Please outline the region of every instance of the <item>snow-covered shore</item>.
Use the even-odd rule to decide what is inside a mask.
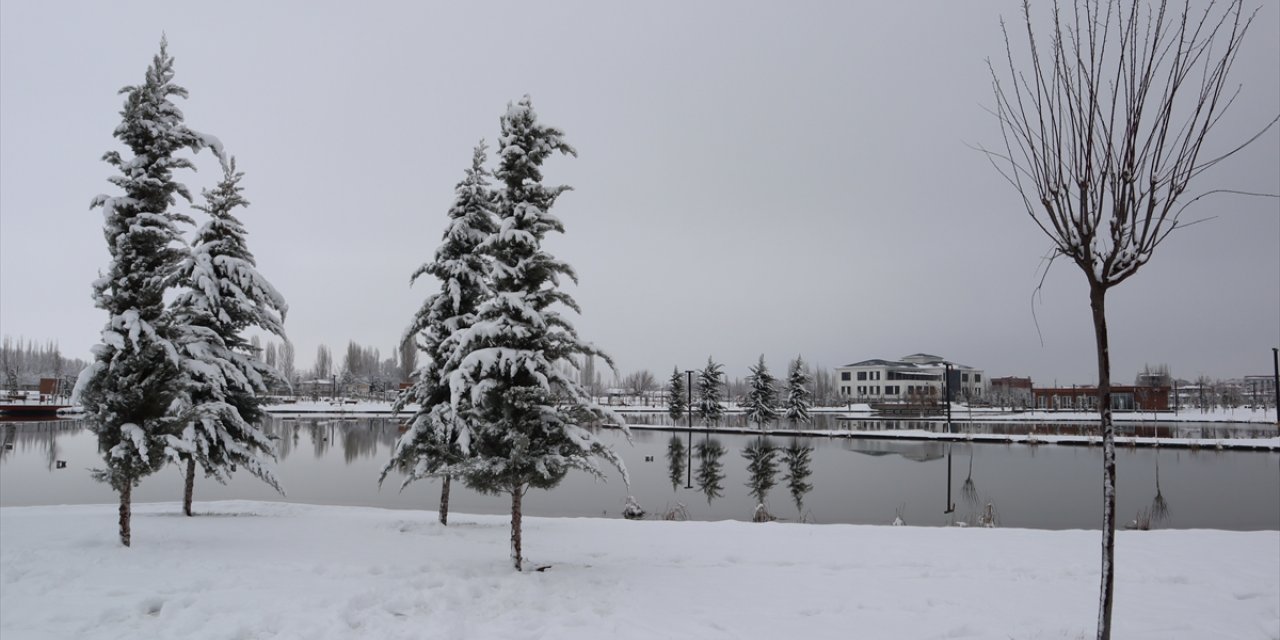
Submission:
[[[174,503],[136,504],[133,548],[121,548],[115,538],[115,505],[0,508],[0,636],[7,640],[67,638],[766,638],[1091,638],[1096,612],[1099,532],[1064,531],[525,518],[527,566],[550,566],[545,572],[514,573],[507,559],[507,523],[504,517],[452,514],[450,527],[439,526],[433,512],[236,501],[196,504],[197,518],[184,518]],[[1280,532],[1178,531],[1119,532],[1115,638],[1280,638]]]

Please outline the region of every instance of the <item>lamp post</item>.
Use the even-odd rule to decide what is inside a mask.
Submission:
[[[1277,415],[1277,425],[1280,426],[1280,348],[1273,347],[1273,383],[1275,394],[1275,404],[1272,406],[1276,409]]]
[[[944,363],[945,371],[945,395],[947,423],[947,432],[952,434],[952,426],[951,403],[952,399],[951,380],[952,363]]]
[[[692,378],[693,370],[686,370],[687,380],[686,388],[687,390],[687,400],[686,411],[688,428],[687,465],[687,489],[693,489],[691,481],[692,459]]]

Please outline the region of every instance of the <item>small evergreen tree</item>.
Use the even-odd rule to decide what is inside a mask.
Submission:
[[[801,357],[797,357],[791,364],[787,381],[787,394],[784,407],[784,413],[785,417],[793,428],[810,423],[812,419],[810,415],[811,395],[809,388],[811,377],[804,367]]]
[[[288,307],[282,295],[257,270],[255,258],[247,247],[246,230],[234,214],[235,209],[248,206],[239,183],[243,176],[232,158],[224,170],[224,177],[213,191],[204,190],[205,205],[196,207],[211,218],[195,235],[190,253],[179,270],[178,284],[183,289],[170,308],[182,362],[182,390],[173,408],[181,431],[168,438],[168,454],[177,462],[186,464],[183,513],[191,517],[196,465],[214,479],[225,484],[232,470],[239,466],[281,492],[269,461],[276,460],[272,440],[258,424],[264,415],[259,397],[267,392],[271,382],[281,380],[281,374],[260,358],[258,335],[246,340],[243,333],[252,327],[284,339],[283,321]]]
[[[747,380],[749,388],[746,398],[746,411],[748,420],[755,423],[758,429],[763,430],[765,424],[776,420],[779,412],[776,407],[777,401],[777,390],[775,386],[776,379],[769,373],[762,354],[757,364],[749,369],[750,373]]]
[[[383,470],[379,482],[393,469],[401,469],[407,474],[402,487],[420,478],[438,476],[442,478],[439,520],[447,526],[452,468],[463,462],[469,454],[470,430],[466,422],[466,398],[456,409],[452,401],[448,379],[458,363],[450,359],[454,345],[451,338],[474,325],[479,305],[491,296],[486,274],[488,262],[478,248],[496,229],[493,195],[489,187],[485,145],[483,141],[474,149],[471,165],[455,189],[455,200],[448,213],[449,222],[433,260],[419,267],[410,278],[411,284],[423,275],[431,275],[440,282],[439,291],[428,297],[413,319],[406,333],[405,342],[415,341],[425,356],[424,365],[413,374],[413,384],[397,400],[393,408],[397,413],[409,403],[417,404],[418,408]]]
[[[579,339],[574,328],[554,306],[561,305],[579,311],[571,296],[559,289],[562,276],[576,281],[574,270],[542,249],[542,241],[549,232],[563,232],[563,224],[548,211],[567,187],[544,187],[540,165],[553,153],[577,154],[559,130],[539,123],[527,95],[519,103],[510,105],[501,120],[502,133],[496,177],[502,184],[497,203],[500,228],[481,243],[481,251],[490,256],[493,296],[480,305],[474,325],[455,334],[453,361],[458,364],[449,376],[454,411],[464,412],[471,429],[468,459],[443,471],[460,474],[468,486],[485,493],[508,493],[511,497],[511,553],[516,570],[522,570],[522,499],[529,488],[555,488],[571,468],[582,469],[598,477],[604,476],[595,459],[601,457],[619,469],[628,481],[622,460],[582,424],[610,418],[626,430],[625,421],[598,406],[576,380],[577,358],[595,355],[613,363],[601,350]]]
[[[673,421],[678,421],[684,414],[688,408],[688,403],[687,392],[685,388],[685,376],[676,366],[669,381],[668,396],[668,413]]]
[[[720,401],[721,387],[723,383],[723,376],[722,365],[716,363],[709,357],[706,367],[698,375],[698,399],[696,409],[699,416],[703,421],[705,425],[710,426],[718,421],[723,414],[724,408]]]
[[[159,51],[148,68],[142,84],[121,89],[126,98],[114,135],[134,154],[128,159],[113,149],[102,158],[121,173],[108,179],[125,193],[119,196],[98,195],[90,206],[103,208],[105,237],[111,258],[107,272],[93,284],[95,305],[108,313],[108,321],[101,334],[102,342],[93,349],[95,361],[81,373],[74,396],[84,408],[104,456],[105,468],[93,472],[96,479],[107,482],[120,494],[119,534],[122,545],[131,545],[131,491],[143,477],[163,467],[168,434],[172,426],[166,415],[178,392],[179,360],[163,299],[183,256],[179,223],[191,223],[189,218],[173,210],[177,195],[191,201],[189,190],[174,179],[173,172],[194,167],[189,159],[175,155],[185,148],[194,152],[218,142],[187,127],[172,97],[187,97],[186,89],[173,83],[173,58],[167,54],[167,42],[162,39]]]

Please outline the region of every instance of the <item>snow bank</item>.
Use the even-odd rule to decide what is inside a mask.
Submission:
[[[197,504],[198,518],[184,518],[177,503],[136,505],[132,549],[117,545],[114,505],[0,508],[0,637],[8,639],[81,638],[602,638],[1091,638],[1096,614],[1099,533],[1066,531],[524,518],[527,566],[551,568],[517,575],[508,565],[508,525],[503,517],[453,514],[448,528],[438,525],[435,513],[236,501]],[[1280,532],[1180,531],[1119,532],[1115,638],[1276,638],[1280,632]]]

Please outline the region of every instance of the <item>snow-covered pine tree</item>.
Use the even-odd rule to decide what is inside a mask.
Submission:
[[[673,421],[680,419],[688,408],[687,390],[685,388],[685,376],[677,367],[673,369],[673,373],[669,380],[668,395],[668,412]]]
[[[718,421],[724,412],[724,408],[720,401],[720,392],[724,376],[721,364],[715,363],[710,356],[706,366],[698,375],[698,399],[695,409],[705,425],[710,426]]]
[[[113,149],[102,158],[121,172],[108,180],[124,192],[119,196],[98,195],[90,206],[103,208],[104,233],[111,259],[107,272],[93,284],[95,305],[109,313],[100,344],[93,348],[95,361],[80,374],[74,396],[84,408],[104,456],[105,469],[95,470],[95,479],[108,482],[120,495],[119,534],[122,545],[130,546],[131,491],[143,477],[161,468],[165,461],[166,436],[172,427],[167,412],[179,392],[180,361],[163,299],[183,256],[178,223],[190,223],[190,218],[173,210],[177,195],[191,201],[189,190],[174,179],[173,171],[194,168],[189,159],[175,155],[184,149],[196,151],[209,146],[220,149],[216,140],[186,127],[182,114],[170,98],[188,96],[185,89],[173,83],[173,58],[167,54],[167,42],[162,39],[159,51],[148,68],[142,84],[121,89],[126,99],[114,134],[133,154],[128,159]]]
[[[798,356],[791,364],[787,381],[787,393],[784,405],[784,415],[793,428],[810,423],[812,419],[810,415],[811,399],[811,393],[808,387],[812,378],[805,369],[802,357]]]
[[[225,484],[233,469],[242,468],[283,494],[271,468],[275,455],[272,441],[259,424],[264,414],[260,399],[272,382],[282,380],[282,375],[262,359],[257,334],[246,340],[245,330],[256,329],[285,339],[283,321],[288,309],[285,299],[257,269],[256,261],[247,244],[247,232],[234,210],[248,206],[239,183],[243,176],[232,157],[224,168],[223,178],[214,189],[201,192],[206,203],[195,207],[210,217],[195,235],[190,252],[180,268],[177,283],[182,290],[169,309],[182,361],[182,393],[172,409],[180,430],[168,438],[167,453],[178,464],[185,463],[184,515],[191,516],[196,465],[217,481]]]
[[[486,493],[508,493],[511,497],[511,553],[516,570],[522,570],[521,528],[522,499],[527,489],[555,487],[570,469],[579,468],[599,477],[604,476],[595,459],[601,457],[618,468],[629,485],[623,461],[581,424],[585,421],[609,418],[626,428],[623,419],[596,405],[567,370],[576,369],[576,357],[591,355],[613,362],[601,350],[579,339],[572,325],[557,311],[556,304],[579,311],[571,296],[559,289],[561,276],[577,280],[572,268],[541,249],[544,237],[551,232],[563,232],[563,224],[548,211],[567,186],[544,187],[540,165],[553,153],[576,154],[559,129],[540,124],[527,95],[518,104],[510,104],[502,119],[497,178],[502,184],[498,199],[499,229],[482,243],[482,250],[491,257],[493,297],[480,304],[475,325],[458,333],[454,356],[458,367],[449,375],[454,408],[464,409],[471,428],[470,456],[459,465],[450,465],[445,471],[459,474],[468,486]]]
[[[393,409],[398,412],[410,403],[419,406],[378,479],[380,484],[392,470],[402,470],[406,476],[402,487],[421,478],[438,476],[442,478],[439,518],[441,523],[447,525],[451,479],[450,469],[461,463],[469,452],[470,433],[465,420],[467,402],[460,401],[457,414],[452,403],[448,379],[457,363],[451,360],[455,334],[471,327],[480,304],[492,295],[487,279],[487,259],[479,250],[479,245],[497,229],[494,208],[494,197],[489,186],[486,147],[483,141],[474,149],[472,163],[455,189],[455,200],[448,213],[449,221],[432,261],[424,264],[411,275],[410,284],[426,274],[439,280],[439,290],[427,298],[412,320],[404,338],[405,342],[415,342],[425,356],[422,367],[414,372],[412,386],[397,399]]]
[[[746,397],[745,407],[748,420],[755,423],[758,429],[763,430],[764,425],[778,418],[776,380],[768,370],[762,354],[757,364],[749,368],[750,373],[747,379],[749,390]]]

